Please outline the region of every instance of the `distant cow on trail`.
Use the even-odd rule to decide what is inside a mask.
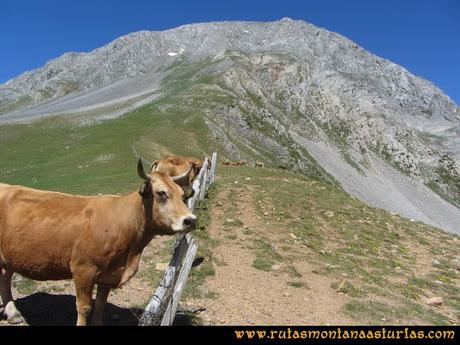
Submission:
[[[97,283],[97,294],[91,324],[102,324],[103,312],[110,289],[122,286],[137,272],[142,251],[155,235],[169,235],[188,232],[194,228],[197,218],[187,208],[182,200],[183,192],[170,176],[161,172],[145,173],[140,158],[137,169],[138,174],[144,181],[141,190],[125,195],[80,196],[48,191],[42,191],[24,187],[0,184],[0,292],[8,322],[15,323],[24,320],[15,307],[11,291],[11,276],[16,272],[28,278],[38,280],[50,280],[73,279],[76,291],[77,325],[85,325],[92,310],[92,290]]]
[[[244,160],[232,161],[227,159],[223,161],[223,164],[227,166],[248,166],[249,164],[250,163],[246,160]]]

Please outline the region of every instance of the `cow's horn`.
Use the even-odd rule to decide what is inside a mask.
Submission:
[[[183,179],[189,175],[191,171],[195,164],[193,161],[190,165],[189,169],[185,172],[180,175],[179,175],[172,177],[171,177],[173,181],[177,181]]]
[[[153,162],[151,166],[151,171],[157,171],[158,167],[158,165],[159,161],[157,160]]]
[[[150,181],[150,177],[145,173],[142,161],[142,160],[141,156],[138,161],[137,170],[139,177],[140,177],[146,181]]]

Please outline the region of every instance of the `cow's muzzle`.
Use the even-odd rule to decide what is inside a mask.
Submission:
[[[197,216],[196,218],[195,214],[184,219],[183,222],[184,228],[189,229],[194,229],[196,226],[197,220]]]
[[[172,228],[175,233],[187,233],[195,228],[197,223],[197,218],[195,215],[191,214],[187,216],[178,221],[180,222],[173,224]]]

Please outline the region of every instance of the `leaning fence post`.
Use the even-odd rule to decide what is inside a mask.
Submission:
[[[203,168],[204,172],[201,178],[202,183],[201,181],[199,200],[203,200],[207,190],[207,186],[208,170],[209,162],[207,158],[205,160],[205,165],[204,163],[202,170]]]
[[[210,179],[209,183],[210,185],[214,183],[215,181],[215,176],[217,161],[217,152],[213,152],[211,160],[211,168]]]

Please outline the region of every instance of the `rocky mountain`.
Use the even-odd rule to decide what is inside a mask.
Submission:
[[[368,52],[347,38],[304,22],[285,18],[275,22],[220,22],[188,25],[161,32],[142,31],[127,35],[89,53],[68,53],[47,63],[44,67],[23,74],[0,86],[0,123],[31,120],[48,115],[85,116],[112,118],[149,103],[156,102],[159,110],[178,106],[184,111],[198,111],[205,118],[210,138],[221,143],[226,157],[258,159],[272,166],[290,169],[340,184],[346,191],[373,206],[380,207],[460,234],[460,108],[434,84],[412,74],[402,67]]]

